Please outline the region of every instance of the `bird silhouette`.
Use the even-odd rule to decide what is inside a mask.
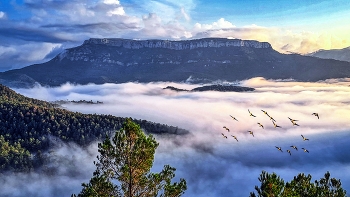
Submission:
[[[283,152],[281,148],[281,147],[274,146],[280,151]]]
[[[271,116],[269,114],[268,116],[270,119],[271,120],[275,122],[277,121]]]
[[[281,126],[277,125],[273,120],[272,122],[275,128],[280,127],[281,129]]]
[[[222,127],[227,130],[229,133],[230,131],[230,129],[225,126]]]
[[[221,133],[223,137],[227,139],[227,135],[226,137],[223,133]]]
[[[250,113],[250,116],[257,117],[251,113],[249,109],[248,108],[248,112]]]
[[[306,140],[309,141],[309,139],[304,137],[302,134],[301,136],[305,142]]]
[[[264,126],[260,123],[258,122],[257,124],[264,129]]]
[[[293,146],[289,146],[296,150],[298,150],[298,148],[296,146],[292,145]]]
[[[251,131],[246,131],[249,132],[254,138],[254,133]]]
[[[231,115],[229,116],[234,120],[238,121],[236,118]]]
[[[262,110],[261,110],[263,113],[270,117],[268,113],[266,111]]]
[[[303,148],[301,149],[305,150],[303,151],[309,153],[309,151],[307,149]]]
[[[289,150],[286,151],[291,155],[291,151]]]
[[[298,121],[299,120],[290,119],[292,118],[288,117],[291,122],[293,125],[294,126],[300,126],[294,121]]]
[[[232,135],[231,136],[238,142],[238,140],[236,136]]]
[[[316,116],[319,120],[319,114],[317,113],[312,113],[312,115]]]

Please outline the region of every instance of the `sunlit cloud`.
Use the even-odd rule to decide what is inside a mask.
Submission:
[[[56,88],[37,87],[33,89],[15,89],[19,92],[27,96],[51,101],[56,100],[84,100],[103,101],[102,105],[67,104],[63,105],[66,109],[87,113],[110,114],[117,116],[148,120],[179,127],[189,130],[190,134],[183,136],[155,136],[160,145],[156,153],[154,171],[159,171],[165,163],[177,168],[176,177],[184,177],[188,184],[188,190],[184,196],[230,196],[234,194],[240,196],[248,195],[258,183],[257,178],[262,170],[278,173],[283,178],[288,181],[301,172],[312,175],[315,180],[321,178],[326,171],[330,171],[332,176],[341,179],[345,190],[349,190],[350,180],[350,172],[347,167],[350,163],[349,145],[347,140],[350,136],[350,123],[348,115],[350,111],[350,100],[348,96],[350,92],[350,79],[335,79],[311,83],[296,82],[291,80],[279,81],[268,80],[261,78],[254,78],[238,83],[241,85],[255,88],[254,92],[178,92],[162,89],[167,86],[190,90],[201,85],[195,84],[161,82],[144,84],[140,83],[72,85],[68,83]],[[266,110],[281,128],[275,128],[271,119],[260,110]],[[293,126],[288,117],[295,119],[300,126]],[[279,152],[274,146],[280,146],[284,152]],[[314,111],[320,114],[320,119],[313,115]],[[308,149],[310,153],[303,153],[302,147]],[[298,151],[292,149],[291,145],[298,146]],[[256,117],[249,116],[248,109],[253,113]],[[254,137],[248,133],[249,129],[254,132]],[[311,140],[303,141],[302,135]],[[264,125],[264,129],[258,126],[258,122]],[[226,131],[223,126],[229,127],[230,132]],[[236,117],[238,121],[233,120],[230,115]],[[236,135],[238,142],[230,135]],[[285,150],[291,149],[291,156]],[[229,138],[223,138],[222,133]]]

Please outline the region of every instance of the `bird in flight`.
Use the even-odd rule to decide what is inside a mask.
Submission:
[[[306,140],[309,141],[309,139],[304,137],[302,134],[301,136],[305,142]]]
[[[289,150],[286,151],[291,155],[291,151]]]
[[[236,118],[231,115],[229,116],[234,120],[238,121]]]
[[[268,116],[270,119],[271,120],[275,122],[277,121],[271,116],[269,114]]]
[[[257,124],[264,129],[264,126],[260,123],[258,122]]]
[[[262,110],[261,110],[263,113],[270,117],[268,113],[266,111]]]
[[[223,137],[227,139],[227,135],[226,137],[223,133],[221,133]]]
[[[290,119],[292,118],[288,117],[291,122],[293,125],[294,126],[300,126],[294,121],[298,121],[299,120]]]
[[[232,135],[231,136],[238,142],[238,140],[236,136]]]
[[[303,151],[309,153],[309,151],[307,149],[303,148],[301,149],[305,150]]]
[[[292,145],[293,146],[289,146],[296,150],[298,150],[298,148],[296,146]]]
[[[254,138],[254,133],[251,131],[246,131],[249,132]]]
[[[250,116],[257,117],[251,113],[249,109],[248,108],[248,112],[250,113]]]
[[[281,147],[274,146],[280,151],[283,152],[281,148]]]
[[[319,120],[319,114],[317,113],[312,113],[312,115],[316,116]]]
[[[227,130],[229,133],[230,131],[230,129],[225,126],[222,127]]]
[[[278,127],[282,128],[280,127],[282,126],[277,125],[273,120],[272,122],[275,128]]]

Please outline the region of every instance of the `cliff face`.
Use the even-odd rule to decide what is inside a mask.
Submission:
[[[211,38],[193,40],[183,41],[156,40],[139,40],[119,39],[115,38],[109,39],[106,38],[102,39],[91,38],[91,39],[85,41],[84,44],[98,44],[108,46],[121,47],[129,49],[154,48],[159,48],[177,50],[205,48],[213,47],[217,48],[222,47],[241,47],[264,48],[272,48],[270,44],[266,42],[262,42],[247,40],[233,39],[215,38],[209,39]]]
[[[13,87],[27,87],[37,83],[48,86],[57,86],[67,82],[83,84],[92,83],[122,83],[132,81],[144,82],[163,81],[170,81],[177,82],[190,81],[194,83],[210,82],[218,80],[236,81],[254,77],[264,77],[270,79],[293,79],[301,81],[316,81],[331,78],[350,77],[350,63],[333,60],[329,60],[292,54],[291,55],[281,54],[274,50],[269,43],[263,42],[236,39],[208,38],[193,40],[178,41],[158,40],[101,39],[92,38],[86,41],[80,46],[66,50],[48,62],[42,64],[32,65],[21,69],[8,71],[0,74],[0,83]]]

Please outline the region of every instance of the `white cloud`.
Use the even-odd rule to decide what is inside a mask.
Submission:
[[[114,9],[107,12],[108,17],[109,16],[118,15],[125,15],[125,11],[124,11],[123,7],[117,7],[119,8],[114,8]]]
[[[120,5],[120,4],[119,0],[103,0],[103,3],[110,5]]]
[[[156,153],[154,170],[158,171],[165,164],[169,164],[177,169],[176,173],[177,177],[183,177],[187,179],[188,190],[184,196],[230,196],[234,194],[240,196],[248,195],[258,183],[257,178],[262,170],[275,172],[288,181],[301,172],[312,175],[315,180],[321,178],[326,171],[330,171],[331,175],[341,180],[345,189],[349,190],[350,180],[350,172],[348,168],[350,160],[348,139],[350,128],[348,117],[350,113],[350,101],[348,97],[350,93],[350,79],[336,79],[315,83],[308,83],[289,81],[274,81],[261,78],[255,78],[240,82],[240,85],[257,88],[254,92],[177,92],[162,89],[168,85],[184,89],[191,89],[200,85],[192,84],[164,83],[150,83],[146,84],[134,83],[75,86],[68,84],[55,88],[16,89],[22,94],[35,98],[50,100],[82,100],[104,101],[103,105],[78,105],[68,104],[63,106],[68,109],[85,113],[100,113],[139,119],[143,119],[180,127],[188,130],[192,133],[187,136],[155,136],[160,145]],[[292,150],[292,157],[285,152],[291,145],[307,148],[311,153]],[[261,110],[267,111],[277,122],[283,128],[275,128],[267,116]],[[299,126],[293,126],[287,117],[298,119]],[[274,146],[281,146],[284,152],[280,154]],[[248,134],[247,130],[254,130],[255,138]],[[313,111],[320,113],[320,119],[312,115]],[[310,141],[302,141],[301,134],[310,139]],[[248,109],[258,117],[249,117]],[[239,142],[235,141],[230,135],[237,135]],[[263,123],[265,129],[258,127],[257,122]],[[222,128],[224,126],[231,128],[229,133]],[[235,116],[239,121],[233,121],[229,115]],[[222,138],[221,133],[228,135],[228,139]]]
[[[2,19],[6,17],[6,16],[5,12],[1,11],[0,12],[0,19]]]

